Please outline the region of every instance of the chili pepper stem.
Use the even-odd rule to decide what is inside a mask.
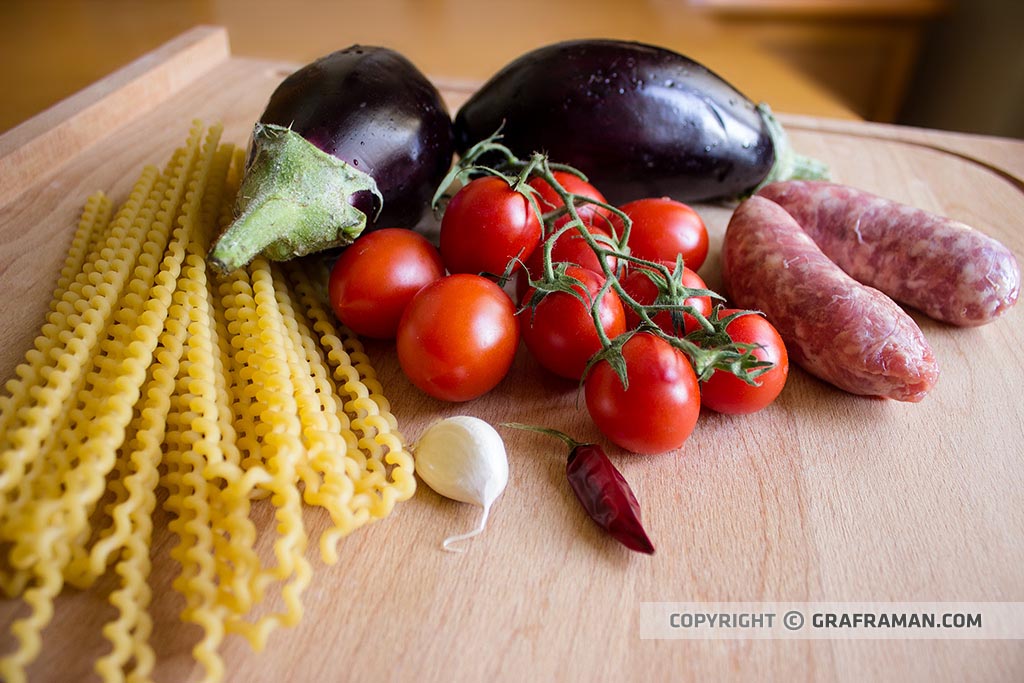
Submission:
[[[558,430],[526,424],[511,422],[500,423],[500,426],[543,434],[557,438],[564,442],[571,450],[584,444],[575,440],[568,435]]]
[[[590,519],[613,538],[631,550],[646,554],[653,554],[655,549],[642,525],[639,503],[629,484],[607,456],[602,448],[595,444],[581,443],[564,433],[554,429],[511,422],[500,424],[501,426],[535,432],[560,439],[571,448],[566,467],[566,476],[571,489]]]

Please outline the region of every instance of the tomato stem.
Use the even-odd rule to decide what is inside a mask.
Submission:
[[[535,153],[526,161],[520,159],[507,147],[500,144],[500,130],[494,135],[474,145],[449,173],[435,195],[432,206],[436,209],[458,182],[474,174],[495,175],[504,178],[512,188],[526,196],[542,221],[544,228],[541,279],[529,282],[540,293],[526,305],[534,309],[549,292],[570,292],[588,307],[603,349],[588,363],[588,369],[601,358],[609,361],[625,386],[629,383],[620,349],[630,332],[612,341],[605,331],[600,318],[600,303],[607,292],[614,291],[623,303],[634,311],[640,320],[639,330],[649,332],[664,340],[688,357],[699,380],[706,380],[716,369],[730,372],[749,384],[755,384],[756,377],[774,367],[772,363],[758,359],[753,353],[758,346],[734,342],[725,329],[736,316],[755,313],[748,310],[720,318],[720,304],[709,318],[695,307],[684,302],[691,297],[708,297],[724,301],[722,296],[708,289],[689,288],[682,284],[683,260],[678,256],[674,268],[630,255],[628,244],[633,221],[621,209],[594,198],[569,192],[554,175],[555,171],[568,173],[586,181],[586,176],[571,166],[550,162],[544,154]],[[587,302],[576,292],[578,281],[555,267],[552,254],[556,241],[569,230],[575,230],[597,258],[605,280],[596,296]],[[620,272],[629,267],[641,267],[664,294],[660,303],[642,304],[625,291],[619,279]],[[589,230],[578,210],[587,204],[602,210],[612,234],[611,244],[605,244]],[[653,316],[665,311],[680,319],[683,314],[692,316],[698,326],[684,337],[667,333],[654,322]],[[535,178],[545,181],[563,202],[563,206],[546,213],[542,212],[529,181]],[[556,228],[556,222],[566,216],[570,219]],[[615,268],[608,263],[615,258]]]

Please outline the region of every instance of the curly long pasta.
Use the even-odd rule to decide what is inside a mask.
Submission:
[[[101,382],[87,382],[94,389],[81,396],[86,417],[76,421],[76,425],[84,428],[85,441],[71,444],[75,450],[67,452],[59,487],[33,500],[23,523],[29,531],[18,538],[11,552],[11,560],[14,567],[34,562],[37,567],[47,564],[47,557],[71,555],[71,544],[84,533],[91,508],[102,494],[106,476],[114,466],[114,457],[132,412],[139,388],[145,378],[148,365],[146,342],[156,337],[155,322],[147,321],[145,325],[133,325],[131,295],[151,280],[152,264],[142,259],[134,279],[128,280],[128,266],[144,249],[148,255],[157,249],[151,244],[162,239],[152,220],[137,220],[132,225],[127,244],[121,246],[121,258],[115,258],[112,283],[107,278],[108,272],[95,279],[101,293],[109,285],[104,296],[90,296],[90,304],[98,302],[110,312],[118,292],[127,281],[129,290],[124,306],[117,309],[113,330],[109,336],[98,333],[97,325],[91,324],[87,331],[92,341],[106,337],[99,345],[107,357],[116,357],[123,351],[127,352],[116,366],[117,375],[102,377],[112,364],[99,363]],[[12,628],[22,645],[17,655],[34,657],[39,635],[30,631],[46,623],[37,603],[35,613]],[[17,658],[5,658],[0,667],[21,667],[22,661]],[[77,374],[69,367],[67,382],[62,387],[66,392],[75,381]],[[165,222],[173,219],[174,206],[166,206],[162,215]],[[46,417],[53,418],[58,412],[50,401]],[[16,677],[24,676],[20,670],[6,672]],[[171,183],[179,190],[171,196],[180,195],[180,183]],[[47,423],[45,419],[26,427]],[[147,310],[153,299],[146,300]],[[26,440],[28,448],[36,445]],[[103,258],[95,260],[98,267]]]
[[[339,392],[350,399],[344,406],[345,414],[352,415],[351,428],[360,434],[357,447],[370,455],[364,460],[360,460],[361,474],[356,484],[356,502],[368,506],[371,517],[378,519],[388,515],[397,501],[407,500],[415,491],[415,483],[413,458],[405,448],[394,417],[373,369],[358,340],[345,328],[336,328],[307,274],[293,267],[290,272],[297,291],[323,346],[327,351],[328,362],[332,365]],[[364,492],[372,495],[359,497]]]
[[[140,422],[129,458],[133,470],[125,482],[129,496],[115,511],[115,532],[93,547],[91,555],[106,555],[121,545],[128,551],[116,568],[122,579],[122,587],[111,595],[111,602],[120,610],[119,618],[105,627],[104,632],[113,645],[112,653],[97,662],[97,669],[105,680],[117,680],[120,670],[132,655],[137,658],[136,675],[144,674],[151,666],[152,654],[146,642],[150,628],[144,609],[150,599],[145,579],[148,575],[148,541],[151,530],[151,516],[155,501],[154,490],[159,480],[157,469],[165,420],[170,408],[170,398],[184,348],[201,347],[202,341],[189,324],[192,312],[198,306],[192,285],[195,278],[190,276],[175,292],[172,305],[160,343],[163,354],[157,354]],[[214,156],[209,173],[208,188],[202,198],[201,221],[203,229],[190,229],[187,258],[192,259],[202,251],[203,236],[212,220],[213,207],[218,207],[232,153],[232,147],[221,147]],[[192,220],[195,206],[191,213],[187,211],[184,220]],[[189,263],[187,269],[195,268],[195,263]]]
[[[303,554],[307,540],[302,520],[300,495],[295,485],[299,461],[302,456],[301,427],[285,351],[286,333],[281,313],[277,306],[270,266],[263,258],[256,258],[250,268],[260,344],[256,355],[259,365],[253,374],[260,387],[255,397],[264,407],[261,417],[272,428],[263,438],[263,450],[267,453],[266,464],[272,478],[265,486],[271,491],[279,535],[273,547],[277,565],[269,569],[266,575],[277,580],[292,579],[282,589],[285,612],[263,616],[254,624],[234,618],[228,622],[229,630],[245,636],[256,651],[262,650],[271,631],[278,626],[293,626],[301,618],[302,610],[300,595],[311,579],[311,569]]]
[[[44,368],[53,369],[59,361],[59,345],[66,336],[73,323],[82,320],[75,310],[75,302],[83,295],[82,287],[94,270],[95,258],[89,259],[93,252],[82,259],[88,265],[71,280],[71,274],[79,263],[78,247],[95,233],[106,232],[100,224],[105,214],[100,212],[102,200],[97,198],[87,203],[55,291],[46,323],[23,361],[15,370],[16,377],[6,383],[5,388],[8,393],[0,399],[0,517],[4,514],[8,492],[19,485],[24,474],[35,459],[31,448],[18,449],[13,437],[17,429],[26,427],[26,421],[42,418],[39,410],[32,411],[34,398],[29,396],[30,389],[38,389],[42,382],[49,384],[50,373],[44,378]],[[110,240],[119,248],[117,236],[123,234],[156,181],[157,171],[154,167],[148,167],[136,183],[127,202],[118,214]],[[21,433],[21,442],[27,444],[33,435]],[[54,385],[58,384],[60,377],[54,377]]]
[[[295,387],[304,444],[308,455],[299,468],[299,476],[304,486],[303,498],[309,504],[321,506],[329,512],[334,526],[321,536],[321,555],[329,565],[337,562],[337,539],[357,527],[365,518],[357,519],[349,506],[354,490],[351,480],[346,476],[344,463],[348,447],[342,433],[342,427],[327,368],[309,333],[307,322],[299,317],[293,307],[284,275],[279,268],[274,268],[273,273],[277,302],[288,334],[285,347]]]
[[[0,589],[24,598],[30,613],[10,626],[18,649],[0,660],[0,678],[20,682],[42,646],[41,633],[65,582],[85,589],[112,568],[119,582],[108,598],[118,615],[102,628],[111,648],[94,667],[104,681],[150,681],[155,664],[151,635],[150,547],[159,487],[165,489],[170,532],[179,538],[171,553],[181,570],[171,585],[186,598],[181,620],[198,624],[203,632],[192,653],[208,681],[221,681],[225,670],[219,647],[226,633],[240,634],[258,652],[276,628],[296,625],[303,613],[301,596],[312,579],[302,503],[323,508],[331,520],[319,539],[322,560],[336,563],[341,538],[390,512],[395,503],[414,494],[413,463],[369,361],[352,332],[335,326],[307,273],[260,259],[228,276],[212,279],[203,260],[213,232],[228,226],[244,165],[244,150],[219,143],[220,128],[194,123],[185,145],[175,150],[161,172],[148,166],[113,219],[111,201],[98,192],[87,201],[56,284],[47,321],[0,399],[0,543],[4,558]],[[257,548],[256,504],[273,506],[272,562],[265,564]],[[272,612],[260,608],[272,586],[279,589],[283,608]]]

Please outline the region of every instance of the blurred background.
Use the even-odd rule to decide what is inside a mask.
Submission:
[[[706,64],[755,100],[763,100],[782,112],[895,123],[1024,138],[1024,0],[518,0],[498,3],[479,0],[292,0],[274,3],[269,0],[0,0],[0,131],[6,130],[197,24],[216,24],[228,28],[233,54],[301,63],[357,42],[390,46],[403,53],[431,77],[480,82],[522,52],[557,40],[586,37],[611,37],[640,40],[672,48]]]

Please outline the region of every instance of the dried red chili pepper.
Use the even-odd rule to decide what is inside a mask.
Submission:
[[[599,445],[578,442],[567,435],[556,430],[515,423],[504,423],[503,426],[534,431],[559,438],[570,447],[566,470],[567,478],[571,487],[590,518],[614,538],[631,550],[652,555],[655,549],[642,526],[640,506],[630,486]]]

